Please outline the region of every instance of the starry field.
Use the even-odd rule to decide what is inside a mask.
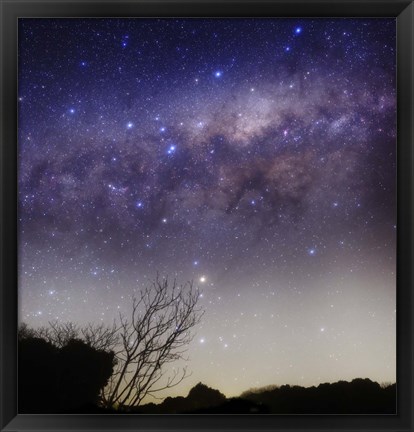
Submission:
[[[200,380],[232,397],[249,388],[272,384],[297,384],[305,386],[359,377],[395,382],[396,374],[396,278],[396,160],[395,19],[21,19],[19,23],[19,319],[36,328],[52,320],[83,324],[91,321],[111,324],[117,313],[130,310],[131,296],[160,274],[184,283],[192,279],[201,289],[200,303],[206,310],[189,350],[191,376],[167,395],[181,395]]]

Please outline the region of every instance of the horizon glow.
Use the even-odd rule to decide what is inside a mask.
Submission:
[[[161,396],[185,395],[199,381],[232,397],[252,387],[287,384],[308,386],[361,377],[380,382],[396,381],[396,154],[395,19],[211,19],[19,19],[19,320],[37,328],[53,320],[111,324],[120,312],[128,313],[132,296],[154,279],[157,272],[183,284],[192,279],[202,292],[200,303],[206,311],[188,351],[191,377]]]

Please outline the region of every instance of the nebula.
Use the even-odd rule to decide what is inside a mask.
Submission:
[[[36,327],[52,320],[111,323],[120,313],[129,311],[131,296],[161,273],[184,284],[191,279],[203,291],[200,300],[206,312],[189,349],[191,377],[170,393],[183,394],[200,380],[230,396],[260,385],[288,383],[306,385],[359,377],[395,382],[396,150],[396,22],[392,19],[33,19],[19,19],[19,320]]]

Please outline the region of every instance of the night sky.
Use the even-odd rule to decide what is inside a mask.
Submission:
[[[167,394],[184,395],[199,380],[231,397],[249,388],[273,384],[311,385],[365,376],[379,382],[396,380],[396,281],[396,162],[395,19],[21,19],[19,25],[19,269],[20,319],[35,327],[53,320],[111,324],[120,311],[129,313],[132,295],[155,278],[157,272],[181,283],[191,280],[202,290],[200,303],[206,310],[189,350],[191,377]]]

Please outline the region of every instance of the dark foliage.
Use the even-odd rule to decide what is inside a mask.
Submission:
[[[140,413],[180,413],[203,414],[389,414],[396,413],[396,388],[395,384],[384,387],[368,379],[356,379],[351,382],[341,381],[330,384],[322,384],[317,387],[303,388],[305,387],[284,385],[279,388],[273,387],[244,392],[241,397],[227,399],[217,390],[212,389],[200,383],[192,389],[187,397],[168,398],[160,405],[148,404],[138,408],[133,412]]]
[[[188,400],[190,406],[190,410],[199,409],[207,407],[212,407],[220,405],[226,401],[226,397],[219,391],[211,388],[201,383],[199,383],[191,389],[186,399]]]
[[[157,405],[153,404],[144,405],[144,406],[136,408],[135,412],[140,413],[166,413],[170,414],[181,413],[194,412],[205,409],[210,409],[226,403],[226,398],[220,391],[211,388],[201,383],[199,383],[191,389],[187,397],[167,397],[162,403]]]
[[[176,386],[189,376],[186,366],[181,369],[165,367],[170,363],[187,359],[185,353],[194,335],[191,330],[200,321],[203,311],[198,305],[199,292],[191,282],[181,286],[158,276],[150,286],[141,290],[138,297],[132,299],[131,315],[127,316],[120,314],[118,323],[115,319],[112,327],[92,324],[82,327],[72,323],[49,322],[49,326],[33,329],[22,323],[19,327],[19,375],[20,389],[19,402],[20,412],[28,413],[83,412],[87,409],[109,412],[128,412],[146,397]],[[35,394],[42,396],[34,401]]]
[[[284,385],[278,388],[261,392],[245,393],[244,397],[249,400],[267,406],[271,413],[308,414],[389,414],[396,413],[396,388],[395,384],[382,388],[379,384],[368,379],[358,378],[351,382],[341,381],[334,383],[325,383],[315,387],[303,388],[305,387]]]
[[[325,383],[315,387],[305,387],[284,385],[280,387],[271,386],[244,392],[240,397],[228,399],[219,391],[199,383],[191,389],[186,397],[168,397],[160,404],[152,403],[140,406],[118,406],[117,411],[110,407],[102,407],[102,402],[99,398],[113,373],[116,362],[114,352],[108,349],[101,349],[101,345],[93,345],[77,338],[46,338],[22,325],[19,335],[19,413],[88,413],[185,414],[355,414],[396,414],[396,384],[381,385],[368,379],[355,379],[351,382],[341,381],[334,383]],[[56,339],[61,343],[53,343]]]
[[[245,399],[239,398],[230,398],[225,403],[215,407],[204,408],[195,410],[190,413],[194,414],[269,414],[269,408],[261,403],[256,403]]]
[[[69,341],[62,347],[57,347],[43,339],[26,334],[19,337],[19,378],[18,382],[19,396],[19,413],[57,413],[90,412],[97,408],[100,390],[106,385],[113,371],[114,363],[114,353],[93,348],[82,341],[74,339]]]

